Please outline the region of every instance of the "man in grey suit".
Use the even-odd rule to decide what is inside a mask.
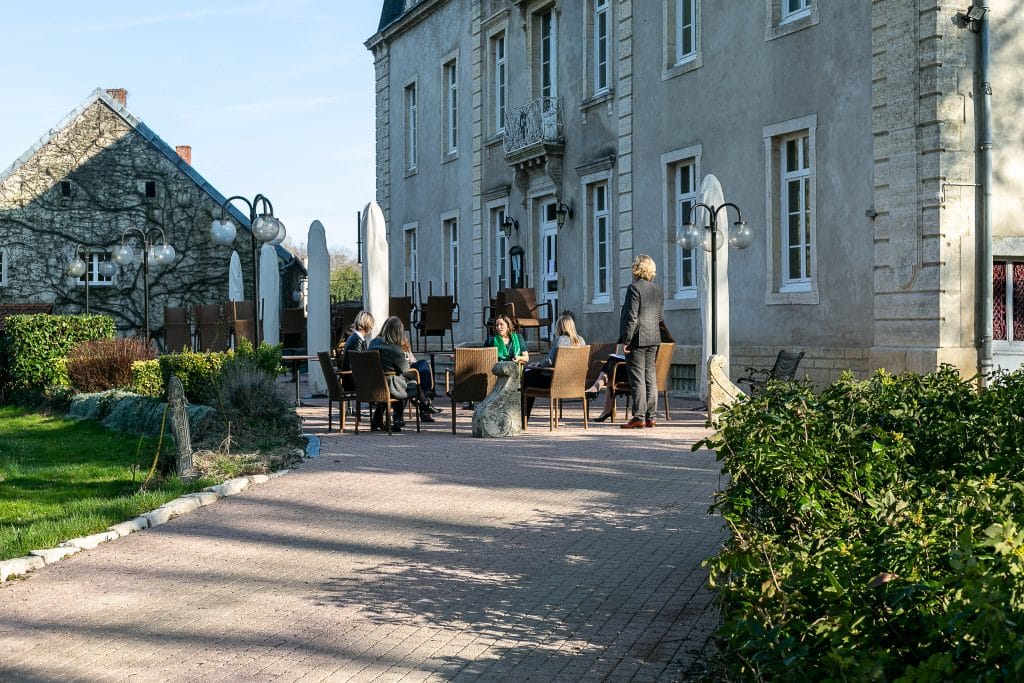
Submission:
[[[621,313],[619,342],[625,345],[632,396],[632,418],[621,427],[627,429],[654,427],[658,396],[656,370],[656,355],[661,339],[661,330],[663,323],[663,295],[660,287],[653,283],[656,272],[656,264],[650,256],[643,253],[634,259],[632,266],[633,282],[628,288]]]

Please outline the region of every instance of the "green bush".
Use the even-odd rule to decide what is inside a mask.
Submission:
[[[157,359],[137,361],[132,364],[131,390],[138,394],[153,397],[161,397],[164,392],[160,364]]]
[[[97,315],[40,315],[15,315],[7,317],[0,347],[0,380],[6,393],[37,388],[69,386],[69,379],[64,358],[77,343],[91,340],[113,338],[115,330],[113,320],[107,316]]]
[[[160,368],[161,398],[166,399],[166,388],[171,376],[176,375],[182,384],[186,398],[190,403],[198,403],[206,405],[215,405],[219,387],[221,368],[225,359],[225,354],[214,352],[184,352],[161,355],[158,359]]]
[[[722,412],[722,431],[699,445],[715,448],[730,481],[714,505],[732,532],[725,549],[708,563],[721,608],[721,667],[740,679],[833,680],[1015,680],[1024,677],[1024,617],[1024,457],[1024,374],[995,376],[988,389],[980,392],[948,366],[933,374],[892,376],[881,372],[863,382],[846,377],[817,394],[806,385],[779,384]]]
[[[271,345],[264,341],[260,342],[258,348],[254,349],[251,342],[244,337],[239,340],[235,349],[227,352],[227,360],[236,359],[251,361],[269,375],[275,377],[287,371],[282,362],[282,344]]]
[[[226,429],[235,445],[241,448],[252,448],[265,449],[298,444],[301,424],[291,401],[278,390],[276,374],[268,373],[257,358],[236,357],[225,363],[221,380],[218,409]]]

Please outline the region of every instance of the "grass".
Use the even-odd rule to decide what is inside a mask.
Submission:
[[[155,439],[135,437],[110,431],[93,422],[67,420],[57,417],[37,414],[13,406],[0,406],[0,560],[22,556],[35,549],[51,548],[70,538],[103,531],[110,525],[122,522],[153,509],[182,494],[200,489],[215,482],[205,479],[187,482],[172,478],[149,485],[147,491],[139,491],[158,446]],[[169,447],[166,437],[162,448]]]

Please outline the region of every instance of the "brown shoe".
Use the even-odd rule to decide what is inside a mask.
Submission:
[[[645,427],[645,422],[642,418],[638,417],[634,417],[620,427],[623,429],[637,429]]]
[[[646,428],[650,428],[655,427],[656,423],[655,419],[651,418],[647,418],[645,422],[645,426]]]

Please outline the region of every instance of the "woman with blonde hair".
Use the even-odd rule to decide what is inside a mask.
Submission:
[[[633,281],[627,290],[621,313],[619,343],[623,344],[626,353],[632,400],[632,418],[621,427],[627,429],[654,427],[658,396],[655,359],[661,339],[661,328],[663,324],[663,295],[660,287],[653,283],[656,273],[655,261],[647,254],[641,254],[634,259],[632,266]]]
[[[405,335],[404,326],[399,318],[391,316],[382,325],[379,335],[370,342],[368,350],[379,352],[382,367],[385,373],[391,372],[395,374],[394,380],[389,383],[392,397],[399,400],[394,413],[393,429],[399,432],[404,425],[403,417],[406,399],[419,394],[419,388],[414,380],[416,373],[411,370],[408,358],[402,347],[402,341]],[[371,430],[376,431],[384,428],[384,404],[377,404],[371,418]]]
[[[574,317],[571,312],[565,311],[557,319],[555,325],[556,336],[546,358],[536,365],[528,366],[524,369],[522,382],[524,387],[530,387],[545,388],[550,387],[552,375],[550,368],[554,367],[557,361],[559,347],[577,347],[586,345],[585,339],[577,333]],[[529,418],[535,398],[531,396],[527,398],[525,417]]]

